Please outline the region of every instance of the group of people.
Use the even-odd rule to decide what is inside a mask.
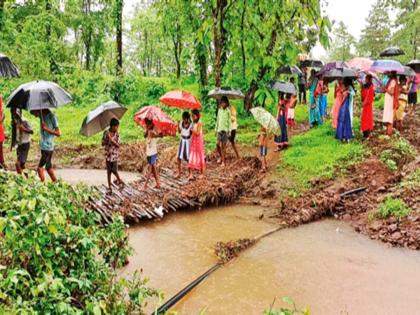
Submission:
[[[45,181],[45,170],[46,170],[52,181],[58,181],[53,167],[52,161],[54,150],[54,138],[60,136],[60,131],[56,117],[51,111],[47,109],[41,110],[34,110],[29,113],[40,119],[40,146],[41,156],[38,164],[37,171],[39,177],[41,181]],[[30,150],[32,136],[34,132],[29,120],[25,119],[20,109],[12,108],[11,113],[12,122],[11,125],[11,147],[16,149],[17,158],[15,164],[16,172],[23,175]],[[5,116],[2,110],[0,112],[0,168],[6,169],[3,151],[3,143],[8,138],[5,132],[4,124]]]
[[[182,113],[182,119],[178,125],[178,131],[180,139],[177,155],[178,178],[182,176],[183,172],[183,164],[187,164],[189,174],[188,179],[191,180],[194,178],[194,173],[199,172],[199,178],[204,177],[206,162],[204,143],[203,127],[201,120],[201,113],[197,110],[192,110],[191,113],[186,111]],[[237,158],[240,157],[238,149],[236,145],[237,115],[235,107],[230,105],[228,98],[224,96],[220,99],[216,122],[217,146],[217,150],[219,154],[218,163],[225,167],[226,159],[226,146],[230,141]],[[109,130],[104,131],[102,144],[105,148],[106,156],[107,177],[108,181],[109,191],[112,192],[112,188],[111,175],[116,176],[116,184],[120,185],[124,185],[118,173],[118,167],[119,149],[120,145],[118,132],[119,122],[117,119],[111,119]],[[145,122],[146,158],[148,167],[144,189],[147,189],[149,183],[153,175],[158,190],[160,188],[159,173],[157,168],[158,156],[158,147],[157,145],[158,139],[163,136],[155,126],[152,120],[146,119]]]

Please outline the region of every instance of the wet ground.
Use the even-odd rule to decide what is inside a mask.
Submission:
[[[181,314],[197,314],[205,308],[207,314],[260,314],[277,298],[276,305],[280,305],[282,296],[292,297],[300,307],[308,306],[313,314],[416,314],[420,308],[418,293],[420,286],[420,253],[404,249],[393,248],[356,233],[346,223],[330,220],[325,220],[296,228],[281,231],[264,239],[243,253],[236,259],[220,269],[173,308]],[[146,276],[151,278],[151,285],[163,290],[169,298],[218,261],[213,252],[215,242],[253,237],[272,229],[273,225],[257,220],[263,209],[246,206],[234,206],[189,213],[178,213],[170,216],[161,222],[130,228],[130,242],[136,252],[122,273],[127,276],[135,270],[142,268]]]

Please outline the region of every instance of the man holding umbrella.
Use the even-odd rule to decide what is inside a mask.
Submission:
[[[56,117],[49,109],[44,109],[40,110],[34,110],[30,113],[36,117],[40,118],[41,128],[41,138],[40,142],[41,156],[37,171],[40,179],[43,183],[45,180],[44,168],[45,168],[52,181],[56,183],[57,179],[53,167],[52,162],[52,158],[54,150],[54,141],[55,137],[59,137],[61,134]]]

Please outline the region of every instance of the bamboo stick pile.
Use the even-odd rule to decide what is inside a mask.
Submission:
[[[126,222],[138,222],[142,220],[160,220],[169,212],[191,209],[200,209],[205,206],[216,206],[233,202],[248,189],[255,187],[258,183],[259,177],[256,175],[260,166],[258,159],[251,158],[233,163],[227,168],[222,171],[218,165],[209,164],[204,178],[189,182],[186,178],[178,179],[173,171],[165,168],[160,170],[160,189],[154,188],[154,179],[147,190],[143,189],[145,178],[142,174],[138,180],[126,185],[122,188],[113,185],[112,195],[107,193],[107,187],[103,185],[96,187],[97,198],[90,200],[88,208],[98,213],[106,224],[111,222],[113,214],[120,213],[124,217]]]

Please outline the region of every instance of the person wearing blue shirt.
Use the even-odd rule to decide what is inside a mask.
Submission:
[[[41,129],[41,137],[40,141],[41,157],[37,171],[40,179],[43,183],[45,180],[44,168],[45,168],[52,181],[56,183],[57,179],[53,167],[52,162],[52,158],[54,150],[54,141],[55,137],[59,137],[61,134],[56,117],[49,109],[45,109],[41,110],[35,110],[31,111],[32,114],[40,119]]]

